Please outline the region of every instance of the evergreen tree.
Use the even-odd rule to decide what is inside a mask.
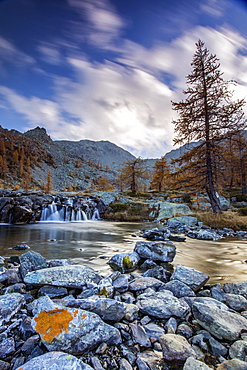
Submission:
[[[232,94],[229,90],[230,81],[224,81],[219,68],[220,64],[216,56],[211,54],[200,39],[196,44],[197,49],[194,55],[191,65],[193,69],[191,73],[187,76],[187,82],[188,88],[184,92],[186,99],[177,103],[173,102],[173,109],[178,112],[179,118],[173,122],[177,136],[174,140],[175,144],[181,144],[194,140],[199,142],[197,147],[186,153],[185,159],[187,163],[197,177],[203,189],[207,192],[213,212],[217,213],[221,212],[220,202],[216,192],[217,188],[217,153],[221,145],[225,139],[235,135],[242,131],[246,126],[246,122],[242,108],[245,103],[243,99],[242,100],[232,101]]]

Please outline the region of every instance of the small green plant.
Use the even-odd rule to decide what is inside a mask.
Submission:
[[[108,292],[106,288],[107,287],[104,287],[100,289],[98,293],[98,296],[103,296],[107,298],[108,298]]]
[[[123,262],[122,262],[124,270],[131,270],[133,267],[133,262],[130,258],[129,256],[125,256],[124,258],[123,256]]]

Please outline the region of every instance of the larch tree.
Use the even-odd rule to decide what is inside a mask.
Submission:
[[[179,118],[173,121],[177,136],[174,140],[174,144],[182,144],[193,141],[198,141],[198,146],[194,147],[191,151],[186,153],[186,166],[193,170],[202,189],[207,192],[212,209],[214,213],[221,213],[221,208],[219,198],[217,192],[217,153],[220,147],[226,139],[235,135],[244,130],[246,126],[243,109],[245,101],[241,100],[232,101],[232,93],[229,89],[230,81],[224,81],[222,77],[223,73],[219,70],[220,64],[216,55],[212,55],[200,39],[196,44],[196,50],[191,64],[192,68],[192,72],[186,77],[188,87],[184,92],[186,99],[179,102],[172,102],[173,108],[178,114]]]
[[[165,187],[169,185],[170,173],[170,166],[169,166],[165,157],[162,157],[155,162],[153,175],[151,181],[150,187],[153,189],[160,191],[164,190]]]
[[[119,175],[123,180],[124,178],[124,183],[129,187],[130,191],[134,194],[136,194],[138,190],[138,187],[140,183],[140,181],[144,180],[148,178],[148,174],[146,169],[145,166],[145,160],[144,160],[140,158],[134,158],[136,159],[125,162],[124,166],[121,171]]]

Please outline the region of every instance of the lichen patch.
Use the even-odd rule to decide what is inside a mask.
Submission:
[[[55,337],[64,332],[68,333],[69,325],[73,318],[72,314],[66,309],[54,309],[56,310],[45,311],[41,311],[35,319],[36,325],[35,330],[41,335],[43,340],[49,343],[51,343]]]

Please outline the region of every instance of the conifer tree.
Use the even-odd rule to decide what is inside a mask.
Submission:
[[[170,174],[170,167],[167,163],[167,161],[165,157],[161,157],[163,158],[159,159],[155,162],[154,169],[153,177],[152,178],[150,187],[153,189],[160,191],[164,190],[165,186],[168,186],[169,182]]]
[[[124,166],[120,174],[121,178],[124,179],[125,184],[129,187],[130,191],[134,194],[136,194],[138,190],[138,184],[140,181],[148,178],[148,174],[145,167],[145,160],[144,160],[140,158],[136,158],[133,160],[125,162]]]
[[[235,135],[246,128],[246,122],[242,108],[245,104],[244,100],[231,101],[232,94],[229,90],[230,81],[224,81],[219,68],[220,64],[216,56],[211,54],[200,39],[196,44],[196,50],[191,64],[192,68],[192,72],[187,76],[187,82],[188,88],[183,92],[186,96],[185,100],[178,102],[173,102],[173,109],[178,112],[179,118],[173,121],[177,135],[174,141],[176,145],[194,141],[199,141],[198,146],[187,152],[184,159],[197,177],[197,181],[199,182],[202,189],[206,190],[214,213],[221,213],[221,208],[219,198],[217,194],[217,153],[220,146],[225,139]]]

